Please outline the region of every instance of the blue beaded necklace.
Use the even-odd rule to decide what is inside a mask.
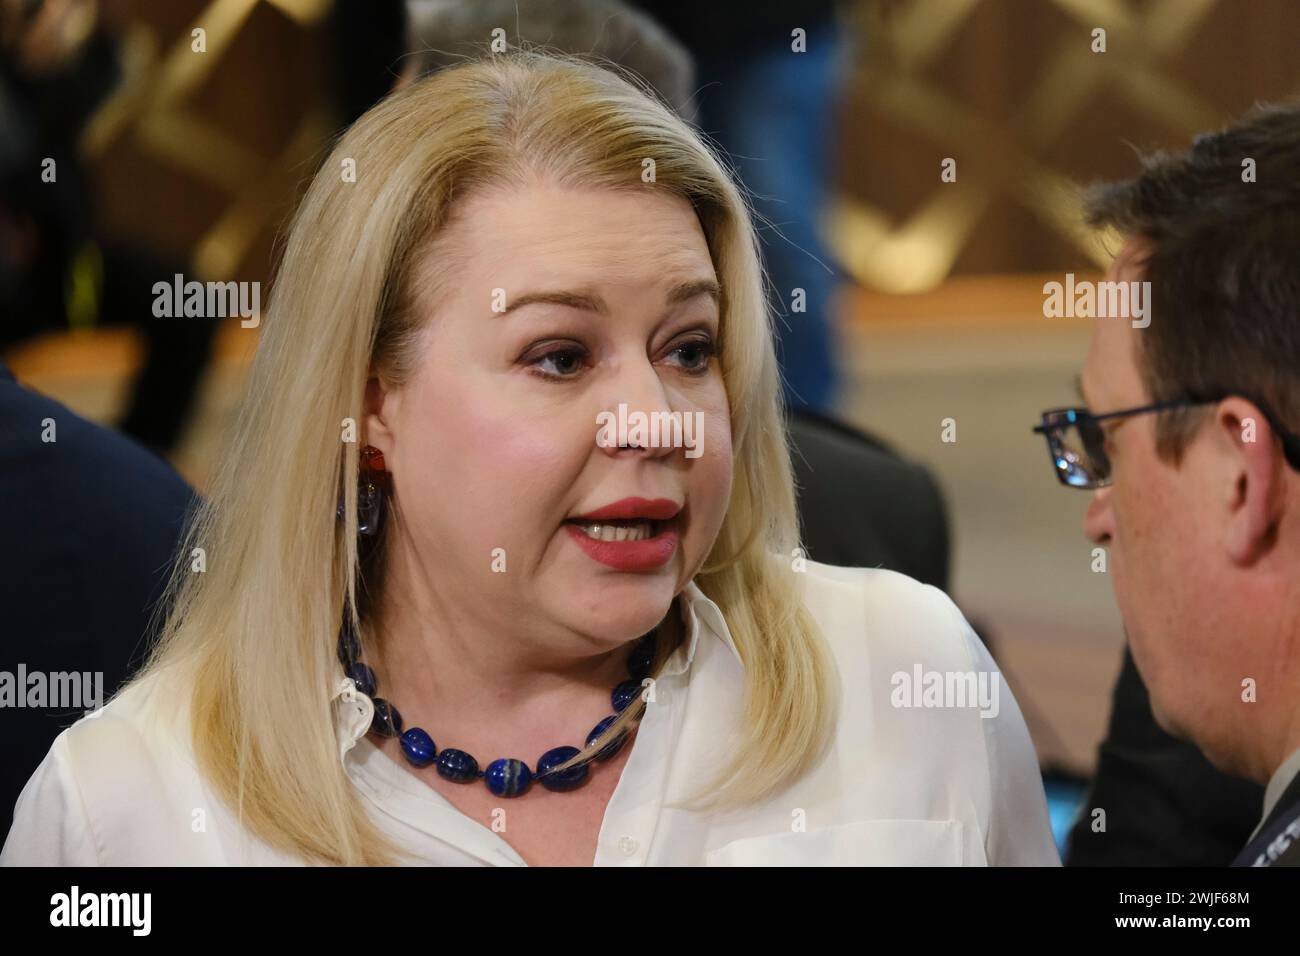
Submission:
[[[626,729],[591,757],[561,772],[552,770],[582,751],[572,746],[562,746],[550,749],[538,757],[536,773],[523,761],[516,758],[498,758],[481,771],[476,759],[464,751],[448,748],[438,751],[433,740],[425,730],[416,726],[404,731],[400,711],[385,699],[376,696],[377,682],[373,669],[361,661],[360,641],[350,625],[350,618],[346,618],[339,639],[339,656],[348,677],[352,679],[358,690],[372,700],[374,711],[370,732],[383,737],[399,737],[403,756],[413,767],[423,768],[435,763],[438,774],[449,781],[464,783],[481,778],[492,793],[500,797],[516,797],[526,792],[534,780],[555,792],[574,790],[586,780],[591,760],[607,761],[621,750],[629,736]],[[643,681],[650,673],[657,646],[655,630],[639,638],[628,659],[628,679],[618,684],[610,694],[614,713],[604,718],[587,734],[586,747],[590,747],[640,693]]]

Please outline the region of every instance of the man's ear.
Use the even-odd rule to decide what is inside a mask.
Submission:
[[[1286,483],[1284,472],[1286,464],[1275,434],[1267,419],[1251,401],[1231,396],[1216,407],[1213,426],[1228,462],[1226,495],[1229,509],[1226,544],[1230,560],[1241,566],[1251,565],[1272,548],[1285,505]]]
[[[391,425],[398,403],[399,394],[397,390],[386,387],[379,377],[373,376],[366,381],[365,410],[362,432],[362,446],[372,445],[391,460],[394,444],[394,436]]]

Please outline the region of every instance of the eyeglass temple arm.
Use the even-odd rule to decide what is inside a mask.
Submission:
[[[1043,422],[1031,428],[1034,433],[1044,434],[1050,431],[1060,430],[1075,424],[1080,420],[1100,421],[1115,418],[1197,404],[1202,404],[1206,402],[1183,400],[1173,400],[1155,403],[1148,405],[1118,410],[1101,414],[1094,414],[1084,409],[1059,410],[1075,412],[1076,420],[1072,422],[1060,422],[1051,424]]]
[[[1220,397],[1211,399],[1196,399],[1170,400],[1132,408],[1119,410],[1098,415],[1081,410],[1076,413],[1079,418],[1085,417],[1093,421],[1099,421],[1149,412],[1214,403],[1222,400]],[[1300,472],[1300,436],[1285,429],[1275,417],[1259,403],[1251,401],[1257,406],[1281,441],[1285,458],[1291,467]],[[1042,434],[1063,429],[1073,423],[1066,422],[1054,424],[1044,422],[1031,428],[1034,433]]]

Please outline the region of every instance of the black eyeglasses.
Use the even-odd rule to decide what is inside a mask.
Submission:
[[[1107,420],[1130,417],[1136,415],[1216,403],[1229,396],[1224,395],[1216,398],[1172,400],[1095,415],[1084,408],[1063,408],[1042,412],[1042,424],[1033,427],[1033,431],[1045,435],[1057,479],[1068,487],[1095,489],[1109,486],[1111,482],[1111,464],[1105,450],[1105,433],[1101,423]],[[1264,405],[1251,398],[1281,440],[1286,459],[1293,469],[1300,470],[1300,436],[1290,433]]]

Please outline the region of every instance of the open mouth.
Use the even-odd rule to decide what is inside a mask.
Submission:
[[[572,519],[566,522],[581,530],[591,540],[605,542],[633,542],[657,537],[670,522],[650,519],[607,519],[598,520]]]

